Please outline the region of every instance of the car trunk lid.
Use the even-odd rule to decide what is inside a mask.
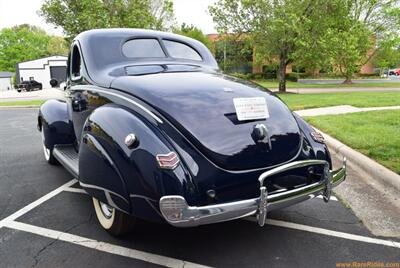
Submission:
[[[301,134],[296,121],[287,106],[277,97],[252,84],[222,74],[198,72],[178,72],[174,73],[162,73],[139,76],[125,76],[116,78],[110,87],[129,93],[146,102],[155,108],[177,128],[206,157],[221,168],[229,170],[245,170],[269,167],[289,161],[298,154],[301,144]],[[245,99],[250,98],[265,99],[269,118],[239,121],[234,104],[236,98]],[[265,137],[260,139],[260,124]]]

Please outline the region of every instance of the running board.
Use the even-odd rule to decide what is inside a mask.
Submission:
[[[79,156],[75,149],[72,145],[56,145],[53,150],[53,154],[56,159],[73,175],[77,178],[78,178],[79,174]]]

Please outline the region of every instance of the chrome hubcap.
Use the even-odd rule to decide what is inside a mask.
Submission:
[[[106,204],[100,201],[99,200],[99,204],[103,215],[108,219],[110,219],[111,218],[113,214],[114,208],[113,208]]]

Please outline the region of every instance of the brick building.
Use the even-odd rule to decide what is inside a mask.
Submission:
[[[248,70],[244,73],[250,73],[248,72],[257,73],[261,73],[265,71],[265,69],[268,65],[267,61],[257,64],[255,61],[255,48],[251,48],[250,54],[247,59],[250,62],[246,64],[246,67],[240,68],[236,68],[237,70],[232,71]],[[216,45],[221,39],[221,35],[217,34],[208,34],[207,36],[210,41],[214,44],[214,49],[213,53],[220,65],[222,64],[227,57],[226,47]],[[368,62],[361,67],[360,74],[374,74],[374,66],[371,58]],[[293,72],[293,65],[289,64],[286,69],[286,73],[289,74]],[[368,56],[371,56],[374,51],[372,48],[368,53]],[[319,73],[319,71],[315,71],[314,73]],[[220,51],[221,49],[226,51]],[[251,64],[251,67],[247,66]],[[222,68],[224,66],[219,66]],[[233,70],[228,70],[231,71]]]

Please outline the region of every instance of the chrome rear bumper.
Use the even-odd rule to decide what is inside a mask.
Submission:
[[[197,207],[188,205],[184,197],[175,195],[163,196],[159,203],[161,212],[166,221],[172,225],[178,227],[190,227],[220,222],[227,221],[252,215],[256,215],[260,226],[264,225],[266,220],[267,212],[292,205],[312,198],[322,194],[325,201],[328,202],[331,194],[332,188],[344,181],[346,176],[346,159],[343,159],[343,165],[340,169],[333,171],[329,170],[329,166],[327,162],[322,160],[309,160],[292,162],[275,168],[265,172],[259,176],[260,190],[260,196],[256,198],[232,202],[213,205]],[[313,165],[324,165],[324,171],[323,179],[319,182],[295,189],[283,192],[268,195],[267,189],[264,185],[264,180],[269,177],[289,170]]]

